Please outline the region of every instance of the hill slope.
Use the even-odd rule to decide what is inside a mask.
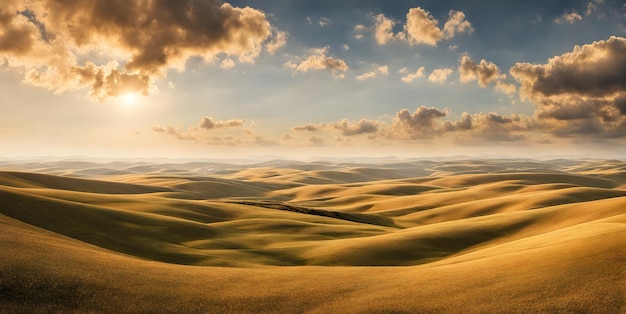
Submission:
[[[89,169],[106,168],[108,173],[85,179],[48,174],[0,171],[0,312],[64,311],[203,312],[341,312],[436,311],[493,312],[546,311],[623,312],[626,308],[626,190],[623,175],[624,163],[615,161],[475,161],[425,162],[366,165],[265,163],[241,171],[220,163],[221,174],[191,176],[187,174],[161,175],[162,166],[119,164],[119,168],[159,172],[155,175],[117,172],[114,163],[100,167],[89,162]],[[79,168],[60,169],[55,165],[54,172],[81,173]],[[402,176],[401,167],[413,169]],[[207,165],[193,164],[199,168],[211,168]],[[314,177],[316,184],[305,184]]]

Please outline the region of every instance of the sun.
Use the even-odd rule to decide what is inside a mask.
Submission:
[[[138,94],[130,92],[132,93],[127,93],[120,96],[121,101],[127,106],[131,106],[135,104],[137,101],[137,95]]]

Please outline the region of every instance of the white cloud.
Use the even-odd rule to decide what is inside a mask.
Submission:
[[[273,54],[280,48],[286,44],[288,36],[288,33],[281,31],[276,31],[274,34],[272,41],[268,42],[265,46],[266,51],[271,54]]]
[[[446,82],[447,80],[448,75],[450,75],[453,71],[452,69],[448,68],[439,68],[441,69],[436,69],[430,74],[428,79],[430,82],[442,84]]]
[[[566,22],[573,24],[578,21],[582,20],[582,16],[577,13],[576,11],[571,11],[573,12],[563,14],[563,15],[554,19],[554,23],[559,24]]]
[[[320,27],[324,27],[332,23],[332,20],[328,18],[324,17],[322,17],[318,20],[318,24]]]
[[[378,44],[383,45],[393,40],[404,39],[405,35],[401,32],[394,35],[393,28],[396,24],[396,22],[382,14],[375,15],[374,36]]]
[[[385,75],[389,73],[389,70],[387,65],[382,65],[384,66],[380,66],[376,69],[382,74],[386,74]]]
[[[299,58],[299,61],[295,61],[289,60],[284,64],[295,71],[304,73],[317,70],[327,70],[333,73],[336,77],[341,78],[345,76],[342,74],[348,70],[348,66],[343,59],[326,56],[329,48],[327,45],[327,47],[312,49],[312,53],[308,56]]]
[[[356,79],[361,80],[366,80],[375,77],[377,73],[373,71],[371,71],[362,74],[356,77]]]
[[[445,38],[450,38],[454,37],[455,33],[468,32],[473,32],[473,28],[470,22],[465,19],[466,17],[464,13],[460,11],[451,10],[449,13],[449,19],[444,25],[443,31],[445,35]]]
[[[424,77],[424,73],[425,69],[424,67],[421,67],[413,73],[411,73],[401,78],[401,81],[406,83],[410,83],[413,82],[414,79]]]
[[[409,43],[414,44],[424,44],[432,46],[436,46],[439,41],[441,41],[444,35],[437,25],[438,21],[427,11],[419,7],[410,9],[406,16],[407,20],[404,28],[408,38]]]
[[[236,63],[231,59],[229,58],[224,60],[220,63],[220,67],[227,70],[235,67],[236,65]]]
[[[405,41],[412,45],[425,44],[425,45],[436,46],[441,40],[453,38],[456,33],[469,32],[473,31],[471,23],[465,19],[466,17],[463,12],[453,10],[449,11],[449,16],[442,29],[438,25],[438,20],[433,17],[429,12],[420,7],[410,8],[406,16],[406,22],[403,26],[403,30],[398,32],[394,32],[394,28],[398,22],[385,16],[384,14],[378,14],[374,16],[374,26],[371,30],[375,39],[378,44],[383,45],[393,41]],[[362,39],[362,31],[369,29],[360,23],[355,29]]]

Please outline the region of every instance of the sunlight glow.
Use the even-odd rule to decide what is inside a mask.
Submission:
[[[134,105],[137,101],[138,95],[135,93],[128,93],[121,96],[119,97],[126,106],[130,106]]]

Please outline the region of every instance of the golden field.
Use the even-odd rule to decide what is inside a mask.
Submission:
[[[0,312],[248,312],[315,313],[410,312],[571,312],[626,313],[626,162],[615,160],[475,160],[407,160],[359,162],[317,162],[275,161],[252,164],[231,164],[214,162],[160,163],[138,162],[0,162]]]

